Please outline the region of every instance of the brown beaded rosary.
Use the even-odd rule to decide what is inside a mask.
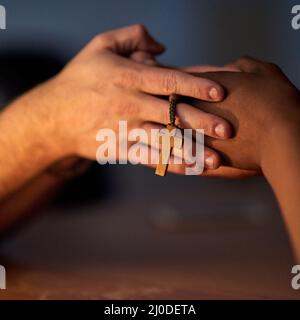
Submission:
[[[169,98],[170,105],[169,110],[170,123],[166,125],[167,132],[163,134],[160,133],[159,138],[160,150],[159,157],[159,161],[156,168],[155,174],[161,176],[165,176],[167,172],[169,163],[174,148],[180,149],[182,148],[183,142],[181,130],[175,123],[176,119],[176,107],[179,99],[178,95],[172,94]]]

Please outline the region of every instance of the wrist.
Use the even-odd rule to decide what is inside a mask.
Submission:
[[[56,177],[61,180],[67,180],[72,179],[85,173],[91,165],[92,161],[80,158],[74,157],[70,157],[59,161],[55,163],[48,168],[46,172],[50,175]]]
[[[277,113],[276,110],[282,110],[282,105],[273,108],[274,112],[269,121],[265,123],[266,128],[266,132],[261,148],[261,156],[260,163],[262,171],[267,172],[279,161],[285,161],[285,154],[289,154],[292,149],[293,153],[300,151],[300,94],[298,90],[295,96],[294,94],[292,98],[284,102],[285,110]]]
[[[26,94],[16,101],[16,109],[18,109],[21,114],[20,118],[23,123],[25,132],[27,133],[28,139],[34,148],[39,148],[45,152],[50,162],[53,163],[72,155],[73,151],[71,148],[72,144],[67,142],[65,135],[61,134],[62,130],[59,120],[59,107],[57,106],[59,101],[59,95],[56,91],[57,86],[55,81],[52,79],[42,84]]]
[[[296,118],[288,125],[284,125],[280,128],[278,126],[278,133],[274,138],[268,153],[264,158],[262,164],[262,169],[266,178],[273,190],[278,201],[295,254],[299,261],[300,258],[300,234],[299,230],[300,220],[299,210],[300,204],[299,192],[300,188],[300,172],[299,168],[300,160],[300,120]]]
[[[55,129],[52,124],[51,117],[47,117],[47,113],[43,111],[43,98],[39,99],[39,94],[34,91],[40,89],[34,89],[34,90],[19,98],[4,110],[2,116],[2,125],[5,129],[7,143],[13,147],[18,146],[19,152],[23,153],[32,158],[31,160],[47,165],[65,157],[67,153],[54,138]]]
[[[292,170],[292,168],[297,169],[299,165],[300,151],[300,114],[298,112],[288,119],[284,120],[277,124],[272,125],[272,130],[264,146],[261,161],[261,168],[268,180],[271,181],[275,179],[275,177],[281,176],[281,173],[285,174],[286,170]]]

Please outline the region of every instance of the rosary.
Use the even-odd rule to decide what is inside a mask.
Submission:
[[[178,95],[172,94],[169,98],[170,105],[169,110],[170,123],[166,125],[166,130],[158,136],[160,148],[159,159],[156,169],[155,174],[159,176],[165,176],[167,172],[169,163],[170,162],[170,158],[174,149],[181,149],[183,144],[183,140],[180,128],[175,124],[176,118],[176,108],[178,101]]]

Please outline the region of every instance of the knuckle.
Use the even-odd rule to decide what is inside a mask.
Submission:
[[[259,72],[261,69],[262,63],[250,57],[246,56],[242,57],[237,60],[237,65],[244,69],[248,72]]]
[[[178,91],[178,78],[176,74],[172,72],[167,72],[163,77],[162,83],[163,91],[167,94],[177,93]]]
[[[128,102],[120,102],[118,106],[118,114],[121,119],[131,119],[138,115],[140,111],[140,108],[138,104],[132,102],[126,101]]]
[[[126,69],[119,74],[118,75],[115,81],[115,85],[122,87],[129,88],[134,88],[139,87],[140,78],[139,73],[132,69]]]
[[[244,56],[240,58],[237,61],[238,64],[245,67],[251,68],[255,67],[256,63],[253,59],[248,57],[249,56]]]
[[[200,119],[198,126],[202,129],[203,129],[205,134],[211,136],[215,136],[215,123],[216,125],[215,117],[209,114],[201,114]]]
[[[281,72],[281,69],[276,64],[272,63],[266,63],[265,66],[266,69],[272,73],[276,73]]]
[[[91,42],[98,43],[103,38],[104,34],[99,34],[95,35],[92,39]]]
[[[95,36],[94,37],[91,41],[91,44],[95,46],[102,47],[100,46],[105,46],[109,45],[110,41],[110,37],[108,33],[101,33],[103,34],[99,34]]]
[[[236,60],[236,63],[240,64],[244,64],[249,62],[249,58],[245,56],[243,56],[239,58]]]
[[[137,35],[142,36],[146,34],[146,27],[142,24],[137,24],[134,26],[135,32],[136,30]]]

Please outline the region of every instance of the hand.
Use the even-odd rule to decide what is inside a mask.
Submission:
[[[204,110],[223,117],[231,122],[236,132],[235,136],[226,142],[218,141],[212,138],[207,138],[206,143],[217,150],[222,154],[226,164],[232,167],[244,170],[253,170],[258,172],[268,166],[269,162],[277,159],[272,159],[273,148],[278,148],[277,144],[279,135],[283,135],[286,130],[292,130],[299,127],[300,120],[300,96],[299,92],[286,77],[277,66],[248,58],[242,58],[237,63],[241,71],[240,73],[224,72],[201,74],[202,77],[217,81],[225,86],[228,91],[228,97],[221,103],[213,103],[199,102],[195,103]]]
[[[215,104],[197,102],[203,108],[208,111],[224,117],[232,122],[236,132],[234,138],[222,143],[213,139],[208,138],[206,142],[222,153],[225,160],[231,167],[248,170],[262,171],[277,197],[295,256],[299,263],[300,259],[300,217],[299,213],[300,201],[299,197],[300,183],[300,172],[299,168],[300,158],[300,93],[291,83],[277,66],[244,57],[237,62],[242,72],[238,73],[227,72],[211,73],[205,74],[209,79],[218,81],[228,89],[228,96],[224,102]]]
[[[224,94],[222,87],[213,81],[192,76],[180,71],[145,65],[137,61],[139,55],[148,56],[150,61],[156,55],[162,52],[164,47],[153,40],[144,28],[139,25],[99,35],[71,61],[61,73],[43,85],[28,96],[31,105],[36,101],[35,111],[39,116],[39,121],[44,127],[47,122],[47,133],[56,144],[56,152],[64,156],[75,155],[94,160],[98,144],[95,139],[97,131],[102,128],[111,128],[118,134],[118,120],[128,120],[128,130],[134,128],[156,128],[158,124],[168,124],[168,117],[169,103],[153,95],[167,95],[174,93],[210,101],[218,101],[222,99]],[[204,129],[207,135],[223,139],[229,138],[231,133],[230,125],[222,118],[208,114],[187,104],[180,103],[177,110],[183,127],[188,128],[195,127]],[[206,157],[213,161],[209,162],[209,168],[217,168],[220,161],[218,154],[213,150],[206,148],[205,153]]]
[[[227,166],[222,165],[214,171],[208,168],[203,172],[202,176],[218,177],[229,178],[245,178],[261,174],[260,172],[255,170],[244,170]],[[207,65],[198,65],[190,66],[182,68],[183,71],[193,74],[197,73],[218,72],[226,71],[231,72],[242,72],[243,66],[243,59],[240,59],[235,62],[223,66]]]

